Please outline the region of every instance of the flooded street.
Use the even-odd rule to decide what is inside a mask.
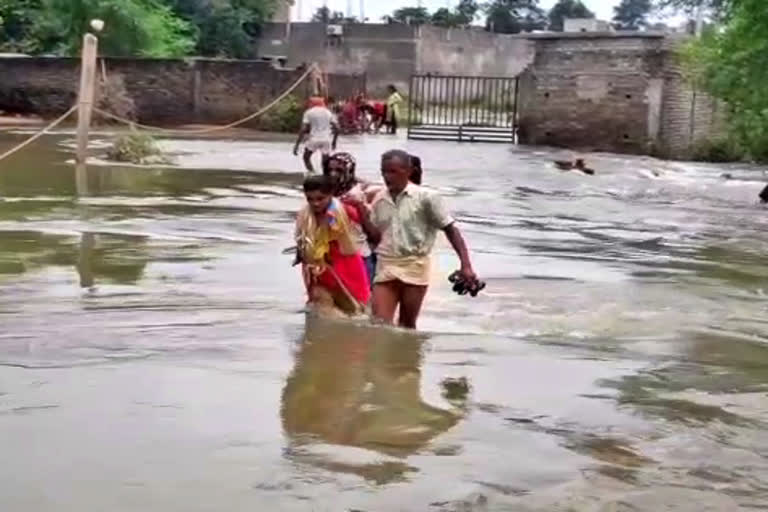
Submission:
[[[0,166],[0,508],[4,511],[387,511],[682,511],[768,510],[768,211],[755,203],[766,180],[761,170],[744,166],[700,165],[612,155],[587,155],[594,177],[556,171],[551,162],[569,153],[503,145],[395,141],[385,136],[342,140],[342,148],[358,156],[358,175],[377,182],[379,154],[397,145],[423,158],[426,184],[445,195],[472,249],[475,268],[489,286],[476,300],[452,294],[446,278],[459,265],[445,240],[440,241],[436,269],[418,334],[306,318],[300,275],[282,249],[292,245],[293,216],[302,203],[300,161],[290,153],[292,141],[169,140],[162,143],[180,167],[168,170],[95,165],[90,178],[97,196],[75,202],[70,135],[46,139]],[[445,395],[441,381],[465,376],[472,390],[465,396]],[[0,150],[23,137],[3,135]]]

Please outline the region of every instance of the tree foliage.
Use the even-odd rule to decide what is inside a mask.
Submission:
[[[105,20],[105,30],[99,35],[101,53],[106,55],[125,56],[129,55],[159,57],[171,57],[194,54],[209,56],[248,57],[253,55],[254,41],[262,24],[273,12],[276,0],[0,0],[0,50],[71,55],[79,50],[82,35],[89,30],[90,19],[98,18]]]
[[[730,133],[753,158],[768,162],[768,90],[765,86],[768,81],[768,12],[764,0],[733,0],[727,5],[723,14],[727,21],[718,29],[709,29],[701,38],[689,44],[684,53],[687,65],[695,84],[726,103],[729,109]]]
[[[547,19],[545,13],[538,5],[538,0],[494,0],[485,6],[485,10],[487,15],[486,22],[486,29],[492,32],[513,34],[526,31],[541,30],[547,27]]]
[[[729,0],[658,0],[655,6],[659,9],[670,9],[678,13],[682,13],[692,17],[700,6],[712,19],[717,19],[726,12],[727,4]]]
[[[549,29],[555,31],[563,31],[564,27],[564,20],[567,18],[595,18],[594,13],[587,8],[580,0],[559,0],[552,8],[549,12],[548,16],[549,22]]]
[[[420,25],[429,23],[430,19],[429,11],[423,7],[403,7],[394,11],[391,17],[396,22],[414,25]]]
[[[613,20],[616,26],[620,30],[638,30],[647,25],[647,19],[653,8],[650,0],[622,0],[620,4],[614,8],[614,15]]]
[[[0,51],[9,52],[25,52],[29,51],[29,34],[34,21],[34,17],[35,9],[39,8],[40,0],[0,0]]]
[[[30,32],[31,39],[29,46],[31,50],[69,55],[77,53],[81,45],[82,36],[89,30],[89,21],[95,18],[105,20],[105,29],[99,36],[101,53],[118,56],[136,55],[145,56],[179,56],[188,54],[194,46],[194,31],[188,23],[175,16],[169,6],[161,4],[158,0],[41,0],[39,7],[35,12]]]
[[[346,21],[344,13],[339,11],[332,11],[326,6],[322,6],[316,10],[311,19],[312,22],[329,23],[341,23]]]

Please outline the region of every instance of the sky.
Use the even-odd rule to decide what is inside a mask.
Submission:
[[[310,13],[327,2],[328,7],[337,11],[347,12],[348,5],[350,5],[354,16],[359,17],[361,0],[295,0],[294,12],[301,3],[303,15],[299,18],[303,21],[307,21],[311,15]],[[414,6],[418,4],[418,0],[364,0],[365,8],[365,16],[373,22],[380,20],[382,16],[389,14],[399,7]],[[618,4],[621,0],[583,0],[584,4],[597,15],[598,19],[609,20],[613,17],[613,7]],[[458,5],[458,0],[422,0],[420,4],[432,11],[442,7]],[[540,0],[540,6],[545,9],[549,9],[558,0]]]

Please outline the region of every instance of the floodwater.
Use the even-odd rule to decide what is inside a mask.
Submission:
[[[0,165],[0,510],[6,511],[421,511],[707,511],[768,509],[768,214],[755,200],[765,180],[762,171],[744,166],[706,166],[611,155],[587,155],[596,177],[557,172],[549,162],[567,153],[509,146],[396,141],[390,138],[345,139],[342,146],[358,155],[361,176],[377,181],[378,155],[396,145],[423,157],[427,184],[445,194],[472,247],[475,267],[489,285],[478,299],[453,295],[445,278],[458,265],[444,241],[438,249],[435,278],[418,333],[307,318],[299,276],[281,250],[291,244],[292,216],[301,204],[301,169],[288,141],[165,140],[179,168],[147,169],[102,165],[91,168],[92,199],[73,201],[72,136],[59,134]],[[470,393],[445,393],[441,381],[464,377]],[[2,148],[22,136],[3,136]]]

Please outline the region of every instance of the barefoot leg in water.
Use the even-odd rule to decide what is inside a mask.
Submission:
[[[331,318],[338,318],[347,316],[336,305],[333,295],[325,288],[321,286],[314,286],[310,293],[310,303],[315,312],[324,317]]]
[[[400,308],[398,324],[400,327],[408,329],[416,329],[417,321],[427,292],[428,286],[423,286],[407,285],[403,284],[400,295]]]
[[[374,318],[388,324],[393,324],[395,315],[400,299],[400,292],[402,287],[400,281],[390,281],[376,284],[373,289],[372,309]]]

